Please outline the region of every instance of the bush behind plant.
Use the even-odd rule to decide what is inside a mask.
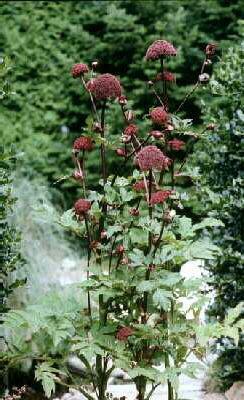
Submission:
[[[243,241],[244,233],[243,229],[244,209],[243,198],[244,194],[243,183],[243,124],[244,120],[243,107],[243,91],[244,87],[242,62],[243,54],[243,41],[240,36],[239,44],[231,47],[216,66],[210,83],[212,98],[204,108],[203,115],[206,122],[215,124],[215,129],[206,136],[208,151],[206,152],[206,142],[201,144],[194,156],[195,160],[194,164],[200,166],[202,171],[201,190],[201,199],[204,199],[204,208],[194,207],[195,211],[200,214],[207,213],[223,221],[224,226],[216,229],[213,233],[214,242],[221,248],[221,254],[215,262],[209,264],[213,287],[215,291],[215,300],[209,311],[210,316],[223,319],[230,308],[236,307],[244,298],[244,273],[243,254],[244,250]],[[235,381],[243,380],[244,375],[242,359],[243,355],[243,340],[241,334],[238,342],[234,342],[228,339],[223,339],[218,346],[219,357],[213,368],[212,376],[222,390],[230,387]]]

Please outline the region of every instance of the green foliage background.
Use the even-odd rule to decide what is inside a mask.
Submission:
[[[2,328],[3,318],[4,314],[10,309],[9,304],[9,297],[14,290],[16,288],[24,284],[25,280],[19,280],[15,278],[14,271],[23,263],[20,252],[20,240],[19,233],[10,221],[11,212],[16,200],[13,196],[12,191],[12,174],[16,160],[16,156],[13,150],[9,148],[7,152],[1,144],[0,149],[0,234],[0,396],[7,382],[6,363],[2,361],[1,355],[5,348],[4,332]],[[0,59],[0,101],[12,94],[11,88],[8,81],[8,75],[10,67],[8,58],[5,57]]]
[[[242,61],[244,48],[244,42],[240,40],[234,46],[230,47],[219,64],[215,68],[213,77],[210,83],[212,98],[204,108],[204,120],[216,124],[216,129],[208,135],[207,141],[199,146],[194,156],[195,164],[201,167],[202,173],[202,185],[201,198],[204,209],[196,210],[197,213],[207,213],[221,219],[225,225],[214,232],[214,240],[221,248],[221,254],[214,263],[209,263],[209,269],[213,279],[212,284],[215,291],[215,300],[209,311],[209,315],[223,320],[229,308],[237,306],[244,299],[244,264],[243,260],[244,248],[244,229],[243,225],[244,215],[244,188],[243,183],[244,161],[244,135],[243,92],[244,86]],[[213,376],[218,385],[226,390],[234,381],[243,380],[244,372],[242,360],[244,355],[243,338],[241,334],[237,343],[225,339],[221,341],[220,356],[213,368]],[[240,37],[243,37],[243,23],[240,27]],[[208,151],[205,150],[208,141]]]
[[[60,176],[60,170],[65,175],[70,173],[72,166],[70,159],[70,144],[80,134],[88,112],[88,100],[77,83],[70,77],[70,69],[73,63],[81,61],[88,62],[99,59],[99,72],[111,72],[120,76],[126,93],[132,101],[140,117],[140,110],[152,106],[152,98],[146,83],[155,73],[156,67],[145,62],[143,58],[148,45],[157,38],[164,38],[173,42],[179,50],[179,55],[168,64],[176,73],[178,85],[174,88],[171,106],[173,111],[189,86],[196,81],[202,59],[202,52],[207,42],[214,41],[220,44],[220,53],[228,46],[229,40],[233,38],[237,29],[237,21],[241,14],[241,0],[237,1],[205,0],[199,1],[197,7],[189,1],[75,1],[63,2],[25,1],[1,2],[1,20],[0,47],[2,51],[14,60],[15,67],[12,71],[12,78],[15,82],[16,95],[7,101],[1,111],[1,128],[6,144],[12,143],[25,152],[25,156],[19,168],[32,179],[38,175],[44,176],[51,184]],[[185,108],[199,122],[199,104],[194,96]],[[112,112],[110,124],[112,133],[120,133],[120,124],[115,112]],[[70,197],[66,197],[67,204],[74,200],[74,185],[66,182],[57,186],[70,186]],[[89,163],[93,183],[97,175],[92,157]],[[111,164],[115,161],[111,153]]]

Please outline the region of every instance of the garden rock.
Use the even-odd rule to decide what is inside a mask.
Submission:
[[[206,394],[203,398],[203,400],[226,400],[226,397],[224,395],[217,393],[213,393],[209,394]]]
[[[129,375],[124,371],[122,369],[116,368],[113,371],[109,380],[109,384],[121,384],[123,382],[127,382],[131,381],[131,379]]]
[[[242,381],[237,381],[239,382],[235,382],[232,386],[225,394],[226,398],[229,400],[243,400],[244,398],[244,382]]]
[[[87,375],[87,371],[86,368],[80,358],[75,355],[71,355],[68,357],[67,364],[67,365],[70,371],[82,377],[84,377]]]
[[[83,394],[81,394],[78,390],[72,389],[71,390],[70,388],[69,393],[64,394],[61,398],[56,398],[53,400],[86,400],[86,399]]]

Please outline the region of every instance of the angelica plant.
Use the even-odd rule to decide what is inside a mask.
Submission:
[[[133,111],[127,108],[127,101],[118,78],[109,74],[93,74],[88,81],[89,67],[83,64],[75,65],[72,70],[73,78],[79,78],[91,101],[93,116],[93,130],[87,134],[75,140],[73,148],[73,153],[76,169],[74,176],[81,184],[83,197],[75,202],[74,211],[79,223],[84,225],[88,248],[87,279],[81,286],[87,293],[87,313],[89,320],[89,330],[95,334],[94,340],[100,344],[93,367],[94,375],[94,387],[100,400],[105,398],[108,379],[115,365],[126,370],[135,382],[139,400],[148,399],[159,384],[166,381],[168,385],[168,400],[177,399],[179,375],[183,372],[192,374],[192,366],[187,364],[187,357],[189,353],[188,340],[194,337],[195,318],[188,322],[180,307],[180,297],[188,295],[193,288],[179,274],[180,264],[189,259],[211,257],[216,248],[201,239],[199,233],[202,227],[215,225],[217,221],[209,220],[204,224],[193,225],[190,219],[184,216],[180,209],[181,197],[177,183],[183,166],[177,161],[183,159],[184,166],[189,132],[184,127],[184,122],[170,111],[167,89],[168,85],[176,82],[172,72],[166,70],[164,65],[169,57],[177,55],[177,51],[172,44],[164,40],[157,40],[148,48],[145,58],[150,61],[160,61],[158,75],[149,83],[158,104],[148,111],[152,126],[150,132],[140,132]],[[121,108],[125,126],[120,139],[122,147],[114,149],[120,158],[117,175],[107,169],[107,162],[111,146],[106,117],[110,102],[115,100]],[[100,164],[101,176],[100,187],[97,192],[91,192],[86,186],[87,171],[85,167],[85,158],[93,146],[100,146]],[[196,84],[191,92],[208,78],[204,70],[209,63],[215,49],[214,45],[208,45],[205,52],[205,58]],[[154,366],[163,362],[166,368],[160,373]],[[123,169],[129,165],[130,172],[125,178]],[[178,107],[178,112],[187,100],[188,95]],[[150,391],[146,390],[149,382],[153,385]],[[82,350],[85,341],[78,340]],[[162,85],[162,93],[158,90],[157,83]],[[197,314],[197,305],[193,305],[193,311]],[[91,340],[88,335],[85,342]]]
[[[199,366],[188,362],[188,356],[193,352],[199,357],[205,352],[196,338],[200,312],[203,300],[201,293],[202,280],[185,280],[180,273],[181,265],[188,260],[213,258],[218,251],[217,247],[203,237],[202,230],[221,224],[216,219],[208,218],[193,224],[190,218],[185,215],[184,202],[187,195],[181,185],[182,179],[194,180],[194,173],[187,164],[188,151],[192,151],[192,143],[202,135],[191,131],[190,120],[181,119],[178,114],[192,92],[208,80],[205,69],[210,64],[215,45],[207,46],[203,63],[196,84],[179,106],[177,113],[170,109],[168,86],[176,83],[175,75],[165,67],[168,58],[177,56],[177,51],[173,45],[165,40],[157,40],[148,49],[145,57],[148,62],[157,62],[159,68],[156,77],[149,81],[149,94],[152,99],[152,108],[145,111],[150,129],[139,123],[135,113],[129,106],[129,95],[125,94],[118,78],[108,73],[102,74],[97,73],[98,63],[92,63],[91,70],[85,63],[75,64],[70,72],[77,83],[81,84],[91,102],[91,121],[83,134],[73,142],[72,156],[75,166],[72,177],[80,187],[80,198],[75,199],[73,209],[66,212],[59,222],[86,241],[87,255],[86,280],[78,284],[80,290],[86,294],[86,305],[70,317],[66,313],[63,317],[67,324],[68,336],[63,331],[55,348],[65,343],[65,356],[69,352],[78,355],[86,368],[86,378],[79,379],[68,372],[61,355],[52,358],[50,353],[43,358],[43,345],[35,354],[37,362],[36,377],[46,385],[46,394],[50,395],[54,388],[54,382],[67,386],[75,386],[90,400],[97,399],[104,400],[108,393],[108,381],[115,367],[121,368],[129,374],[136,386],[138,400],[149,400],[158,386],[166,383],[168,388],[168,400],[178,400],[179,376],[183,374],[194,376]],[[96,191],[89,188],[89,170],[87,166],[89,153],[99,148],[99,157],[96,167],[101,171]],[[110,133],[106,118],[110,113],[112,101],[120,108],[124,129],[115,136]],[[114,151],[118,158],[116,170],[109,170],[109,158]],[[191,300],[187,313],[182,306],[183,299]]]

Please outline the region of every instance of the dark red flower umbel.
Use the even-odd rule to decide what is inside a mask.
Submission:
[[[167,123],[168,119],[169,118],[167,113],[164,108],[165,107],[157,107],[153,109],[152,110],[150,113],[151,118],[153,122],[154,123],[158,125],[165,125],[163,124]]]
[[[102,74],[96,78],[92,80],[87,83],[87,88],[94,96],[97,100],[113,99],[121,96],[121,86],[119,80],[113,75],[106,73],[108,74]]]
[[[71,70],[71,75],[74,77],[72,78],[77,78],[89,72],[89,69],[87,65],[82,63],[80,63],[73,65],[73,66]]]
[[[147,50],[145,58],[148,60],[156,60],[162,57],[167,56],[176,56],[177,52],[173,45],[165,40],[157,40],[151,44]]]
[[[160,170],[164,169],[165,168],[169,165],[169,161],[168,157],[165,156],[162,151],[152,144],[141,149],[136,156],[139,166],[142,171],[147,171],[151,169]]]
[[[128,136],[132,136],[137,134],[138,132],[138,127],[134,124],[129,124],[125,129],[124,131],[124,135]]]
[[[87,151],[91,151],[93,147],[93,143],[91,138],[89,137],[83,136],[76,139],[73,144],[73,149],[78,151],[83,150]]]
[[[127,341],[128,337],[133,335],[134,333],[133,329],[129,327],[123,327],[119,329],[116,335],[116,338],[120,341]]]
[[[89,200],[85,199],[80,199],[76,201],[74,205],[75,214],[78,216],[83,216],[85,214],[90,210],[91,206],[91,202]]]
[[[173,139],[169,141],[168,140],[168,145],[172,150],[177,151],[181,150],[185,145],[185,142],[177,139]]]
[[[163,203],[169,198],[172,193],[172,191],[170,190],[167,190],[163,191],[158,191],[154,193],[152,193],[150,201],[150,204],[153,205]]]

